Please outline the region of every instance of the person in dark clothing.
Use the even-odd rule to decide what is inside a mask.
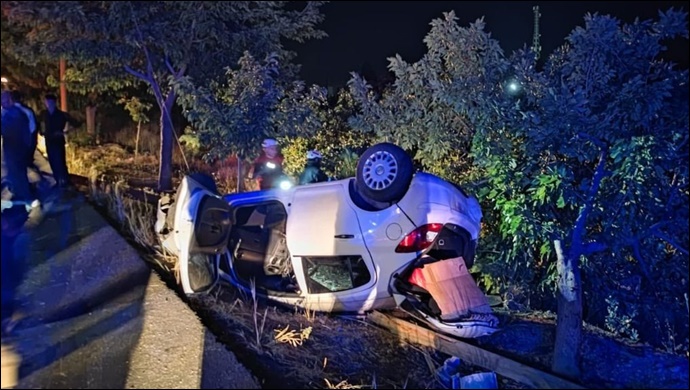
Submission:
[[[299,184],[302,185],[327,181],[328,179],[327,175],[322,171],[320,166],[322,158],[322,154],[315,150],[311,150],[307,152],[307,161],[304,169],[300,176]]]
[[[25,205],[3,199],[1,225],[1,244],[2,253],[0,258],[2,267],[2,329],[3,339],[10,332],[14,322],[20,315],[16,297],[16,291],[23,278],[25,270],[25,261],[29,245],[28,236],[25,225],[29,217],[29,213]]]
[[[32,167],[38,171],[34,162],[34,153],[35,153],[38,141],[39,128],[39,124],[34,110],[27,106],[23,103],[21,93],[14,89],[11,93],[12,99],[16,107],[23,111],[27,117],[29,121],[29,129],[31,136],[31,143],[29,153],[29,166]]]
[[[278,150],[278,144],[276,140],[272,139],[265,139],[262,143],[262,154],[256,159],[255,159],[249,176],[257,181],[261,190],[265,190],[273,188],[278,184],[279,179],[283,174],[282,165],[284,158]]]
[[[31,137],[29,127],[29,120],[22,110],[16,107],[12,99],[10,91],[3,91],[1,103],[2,105],[2,152],[5,162],[7,171],[7,175],[6,179],[9,185],[14,200],[29,201],[33,200],[31,195],[27,173],[28,165],[28,155],[31,143]]]
[[[51,94],[46,94],[45,99],[46,111],[42,113],[43,131],[49,163],[55,179],[59,187],[68,187],[70,183],[69,175],[66,161],[65,138],[66,127],[68,124],[77,127],[82,124],[67,113],[57,108],[57,99],[55,95]]]
[[[42,163],[36,158],[39,130],[39,122],[34,110],[23,103],[21,93],[15,89],[11,93],[12,98],[16,107],[23,111],[29,121],[29,128],[31,136],[31,143],[28,152],[27,161],[28,161],[27,165],[32,176],[38,179],[35,183],[30,182],[30,189],[34,198],[43,198],[45,194],[41,190],[51,187],[50,181],[45,178],[43,173],[39,167]]]

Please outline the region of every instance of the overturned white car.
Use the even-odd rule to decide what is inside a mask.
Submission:
[[[165,248],[179,257],[181,288],[188,294],[207,292],[220,278],[247,292],[254,285],[257,295],[282,303],[324,312],[356,312],[399,307],[425,320],[436,329],[459,337],[472,338],[490,334],[497,329],[498,321],[492,313],[485,296],[477,286],[468,271],[474,260],[482,215],[478,202],[458,187],[433,175],[420,172],[414,173],[411,158],[400,148],[388,142],[371,146],[360,158],[355,178],[281,189],[233,194],[220,196],[211,177],[195,174],[185,177],[173,199],[160,198],[156,230]]]

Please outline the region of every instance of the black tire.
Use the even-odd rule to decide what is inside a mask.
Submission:
[[[189,177],[205,187],[209,191],[216,195],[220,195],[217,186],[213,177],[205,173],[196,172],[189,174]]]
[[[407,191],[413,175],[413,163],[409,155],[401,148],[391,143],[379,143],[368,148],[362,155],[358,161],[356,175],[356,187],[362,196],[376,202],[397,202],[404,196]]]

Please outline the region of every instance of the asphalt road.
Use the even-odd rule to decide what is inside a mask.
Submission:
[[[236,357],[205,328],[196,315],[160,278],[127,242],[80,196],[70,196],[61,201],[51,204],[37,220],[36,226],[26,230],[31,245],[27,258],[28,269],[18,294],[27,317],[19,322],[12,337],[3,339],[3,346],[11,345],[21,358],[17,388],[260,388],[255,378],[237,361]]]

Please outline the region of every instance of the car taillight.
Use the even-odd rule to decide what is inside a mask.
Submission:
[[[423,250],[431,245],[443,226],[443,224],[437,223],[432,223],[421,226],[404,237],[397,246],[395,250],[396,253],[406,253],[415,252]]]

